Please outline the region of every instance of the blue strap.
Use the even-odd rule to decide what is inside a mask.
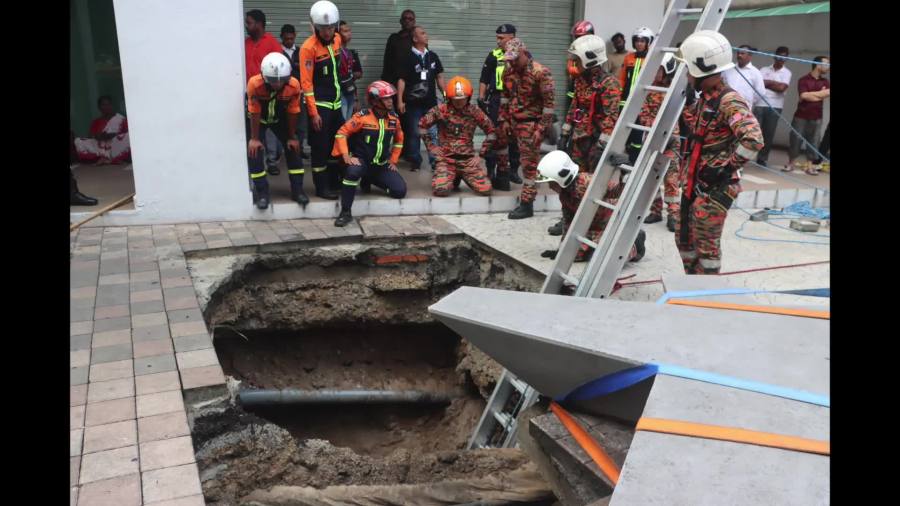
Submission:
[[[615,372],[590,381],[576,388],[572,391],[564,396],[556,398],[557,402],[586,400],[610,394],[629,387],[646,379],[653,376],[657,373],[657,366],[653,364],[647,364]]]
[[[708,296],[750,294],[769,293],[775,293],[823,297],[830,297],[830,288],[807,289],[785,290],[764,290],[745,288],[730,288],[726,289],[702,290],[694,291],[668,292],[655,302],[659,305],[666,304],[670,299]]]
[[[830,288],[820,288],[818,289],[803,289],[793,290],[779,291],[778,293],[790,294],[799,295],[830,298]]]

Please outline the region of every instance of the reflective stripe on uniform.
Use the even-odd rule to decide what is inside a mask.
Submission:
[[[485,139],[488,140],[495,140],[496,138],[496,134],[494,133],[490,133],[492,134],[487,135]]]
[[[300,175],[305,174],[305,169],[301,169],[289,169],[288,172],[291,175]]]
[[[315,173],[323,172],[327,170],[327,167],[311,167],[312,171]]]
[[[692,260],[696,258],[697,258],[697,252],[692,250],[688,251],[680,250],[679,252],[682,259]]]
[[[748,159],[755,159],[759,152],[757,150],[751,149],[739,144],[735,151],[735,154],[743,158]]]
[[[267,172],[264,169],[262,172],[252,173],[251,172],[250,176],[252,179],[256,179],[265,177]]]
[[[505,69],[504,52],[500,47],[491,52],[498,62],[495,68],[495,88],[502,91],[503,87],[502,77]]]
[[[608,134],[607,134],[604,133],[599,136],[598,140],[604,142],[608,142],[611,138],[612,137]]]
[[[664,202],[669,203],[676,203],[680,202],[680,197],[676,196],[665,196],[664,198]]]
[[[360,180],[354,180],[342,179],[342,184],[346,186],[351,186],[355,187],[359,185],[360,184]]]
[[[383,151],[383,143],[385,131],[385,126],[384,119],[378,119],[379,130],[375,155],[373,159],[373,163],[377,165],[381,165],[384,163],[381,158]]]
[[[335,106],[334,109],[336,110],[341,108],[341,90],[339,80],[337,62],[336,64],[335,55],[330,43],[327,47],[331,60],[333,67],[333,77],[336,93],[336,98],[333,104]]]
[[[342,134],[337,134],[336,133],[335,138],[344,138],[346,137]]]
[[[574,99],[575,95],[574,91],[571,91],[566,93],[567,97],[571,99]]]
[[[401,143],[399,144],[393,144],[393,147],[398,148],[402,148],[403,146],[403,144]]]
[[[699,258],[699,265],[705,269],[717,269],[721,267],[721,262],[719,259]]]
[[[501,98],[500,100],[500,104],[507,104],[509,101],[509,99],[507,98]]]
[[[545,115],[551,115],[555,112],[553,108],[543,108],[542,110],[542,114]]]

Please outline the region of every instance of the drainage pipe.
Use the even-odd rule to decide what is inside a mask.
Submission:
[[[244,390],[237,395],[243,407],[251,407],[318,404],[449,404],[451,400],[451,394],[443,393],[407,390],[310,390],[285,389],[281,390]]]

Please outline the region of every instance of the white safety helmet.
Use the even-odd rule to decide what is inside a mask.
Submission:
[[[732,59],[732,47],[729,41],[721,34],[712,30],[703,30],[692,33],[684,40],[675,56],[676,60],[687,64],[690,75],[696,78],[717,74],[734,67]]]
[[[537,168],[542,181],[555,181],[563,188],[567,187],[574,181],[578,174],[579,168],[577,164],[573,162],[566,152],[559,150],[555,150],[545,155],[540,161]]]
[[[669,76],[673,75],[677,67],[677,61],[672,53],[664,53],[662,60],[661,66],[663,69],[665,75]]]
[[[648,46],[652,43],[655,37],[655,33],[649,28],[644,26],[643,27],[639,27],[633,32],[632,37],[632,43],[633,45],[636,38],[643,38],[647,39]]]
[[[588,34],[575,39],[571,44],[568,50],[569,53],[579,58],[583,67],[589,69],[600,66],[607,61],[605,41],[600,36],[593,34]]]
[[[263,58],[261,65],[261,73],[265,81],[271,84],[279,83],[286,83],[290,80],[292,67],[290,62],[286,56],[281,53],[271,52]]]
[[[317,27],[321,27],[333,25],[337,25],[340,20],[338,8],[335,4],[327,0],[321,0],[314,3],[310,9],[310,19],[313,25]]]

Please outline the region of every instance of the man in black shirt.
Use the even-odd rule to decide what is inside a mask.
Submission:
[[[444,70],[437,54],[427,49],[428,39],[427,32],[420,26],[415,26],[412,33],[413,46],[406,57],[405,63],[399,68],[398,89],[398,109],[401,114],[404,134],[404,158],[412,164],[412,171],[420,169],[422,159],[420,151],[419,120],[429,110],[437,105],[437,93],[440,89],[442,96],[445,85],[442,74]],[[434,160],[429,152],[429,160],[433,171]]]
[[[415,14],[412,10],[408,9],[402,12],[400,22],[402,29],[398,32],[391,34],[387,41],[384,52],[381,80],[386,81],[396,86],[402,68],[407,60],[407,56],[412,46],[412,31],[416,24],[416,18]]]
[[[509,24],[502,24],[496,30],[497,47],[488,54],[482,68],[479,85],[479,96],[478,105],[490,117],[496,128],[498,119],[500,100],[503,84],[502,76],[505,69],[504,52],[504,43],[516,36],[516,26]],[[510,166],[510,182],[521,185],[522,181],[517,172],[519,164],[519,155],[516,143],[512,142],[509,146]],[[493,180],[495,176],[496,157],[492,152],[485,157],[486,168],[488,176]]]

